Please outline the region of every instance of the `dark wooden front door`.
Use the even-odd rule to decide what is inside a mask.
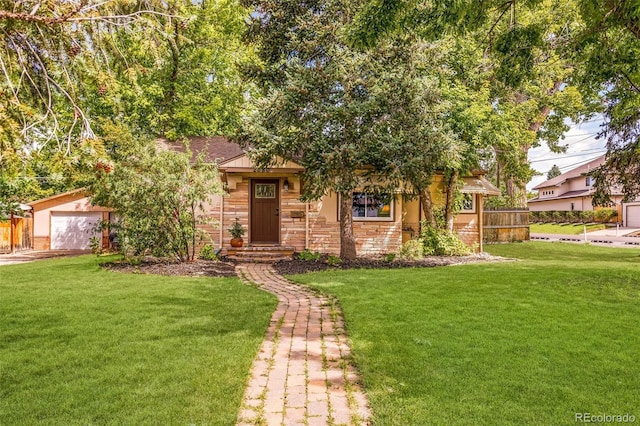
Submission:
[[[279,243],[279,180],[267,179],[252,180],[251,191],[251,243]]]

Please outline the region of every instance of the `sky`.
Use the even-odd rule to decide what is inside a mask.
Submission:
[[[595,116],[586,122],[579,124],[571,124],[571,129],[565,133],[565,139],[560,141],[560,145],[568,145],[566,153],[557,154],[551,153],[549,149],[543,141],[542,146],[529,150],[528,156],[531,167],[542,174],[539,176],[535,176],[527,185],[528,190],[541,183],[547,180],[546,175],[555,163],[563,173],[568,171],[600,156],[606,152],[605,144],[606,140],[602,139],[596,140],[595,137],[599,131],[603,120],[602,116]]]

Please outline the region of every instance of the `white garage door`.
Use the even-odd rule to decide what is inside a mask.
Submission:
[[[95,226],[99,223],[102,218],[102,212],[90,213],[84,212],[80,213],[64,212],[52,212],[51,217],[51,249],[75,249],[86,250],[90,249],[90,237],[95,236],[100,237],[99,233],[94,232]]]
[[[626,221],[625,226],[627,227],[640,228],[640,205],[627,205],[626,208]]]

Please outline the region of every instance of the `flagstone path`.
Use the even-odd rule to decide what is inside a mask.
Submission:
[[[368,425],[370,417],[367,398],[358,383],[358,376],[349,362],[350,352],[344,332],[344,325],[340,311],[329,299],[317,295],[302,286],[295,285],[278,274],[268,264],[252,263],[237,264],[236,273],[246,284],[255,285],[278,296],[278,306],[272,317],[265,339],[254,362],[237,424],[242,425]]]

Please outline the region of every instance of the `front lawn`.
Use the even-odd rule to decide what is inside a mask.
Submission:
[[[619,415],[630,414],[640,421],[640,379],[640,251],[554,243],[521,243],[486,247],[491,254],[523,259],[515,262],[453,266],[427,269],[334,271],[295,276],[296,280],[337,297],[343,310],[355,357],[369,395],[376,425],[503,424],[576,424],[576,413]]]
[[[235,423],[251,364],[261,342],[276,302],[275,297],[242,284],[235,278],[181,278],[119,273],[102,270],[94,256],[79,257],[0,267],[0,424],[5,425],[108,425],[171,425],[230,425]]]
[[[607,229],[604,224],[586,224],[588,225],[580,224],[530,224],[530,232],[533,233],[561,234],[574,235],[583,234],[585,225],[587,232]]]

